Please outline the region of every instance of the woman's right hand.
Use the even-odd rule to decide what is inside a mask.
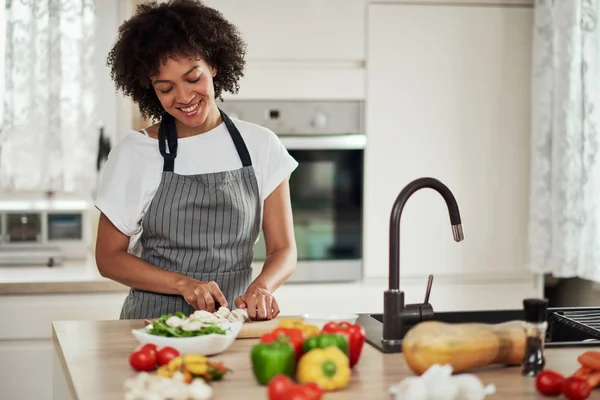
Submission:
[[[216,312],[216,301],[223,307],[229,307],[226,299],[216,282],[212,281],[206,282],[196,280],[192,278],[187,278],[182,283],[179,292],[184,298],[186,302],[197,310],[205,310],[209,312]]]

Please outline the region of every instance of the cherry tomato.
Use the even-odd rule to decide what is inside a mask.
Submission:
[[[138,371],[149,371],[153,369],[156,365],[156,357],[153,352],[147,349],[145,350],[134,351],[129,358],[129,362],[132,368]]]
[[[160,349],[156,354],[156,359],[159,365],[161,366],[167,364],[174,358],[178,357],[180,354],[176,349],[167,346]]]
[[[562,390],[562,385],[565,379],[562,375],[554,371],[550,370],[545,370],[536,376],[536,387],[539,393],[549,396],[556,396],[561,394]]]
[[[297,384],[287,376],[280,374],[275,376],[269,381],[268,388],[268,400],[319,400],[322,398],[323,392],[316,383]]]
[[[278,374],[272,378],[269,382],[268,387],[268,396],[269,400],[284,400],[287,390],[293,386],[294,386],[294,382],[287,376],[282,374]]]
[[[285,394],[285,400],[320,400],[322,397],[322,391],[314,386],[317,384],[310,385],[297,385],[289,389]]]
[[[155,358],[156,356],[157,350],[158,350],[156,345],[155,344],[147,343],[138,348],[136,351],[148,351],[154,353]]]
[[[562,394],[570,400],[583,400],[588,398],[591,393],[591,388],[585,379],[577,377],[569,377],[563,382],[562,387]]]

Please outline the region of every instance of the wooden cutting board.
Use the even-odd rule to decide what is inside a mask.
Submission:
[[[278,316],[272,320],[266,321],[253,321],[245,322],[242,327],[237,337],[239,339],[256,338],[260,338],[264,334],[269,332],[275,329],[280,322],[286,319],[295,318],[302,318],[298,316]]]

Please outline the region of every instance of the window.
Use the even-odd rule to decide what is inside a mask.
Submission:
[[[2,135],[0,139],[0,189],[34,192],[76,192],[89,193],[95,185],[96,171],[95,159],[98,137],[98,125],[96,116],[95,59],[95,21],[94,0],[63,0],[59,1],[21,0],[0,0],[2,13],[2,71],[3,86]]]

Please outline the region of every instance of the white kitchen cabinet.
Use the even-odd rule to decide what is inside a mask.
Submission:
[[[67,380],[67,376],[64,370],[63,366],[63,362],[59,354],[60,350],[53,342],[53,349],[52,353],[53,365],[52,372],[53,400],[75,400],[72,392],[71,387]]]
[[[532,7],[422,4],[373,4],[368,6],[367,83],[366,126],[368,138],[365,173],[365,262],[367,276],[387,276],[389,219],[394,200],[404,186],[414,179],[427,176],[437,178],[449,187],[457,199],[463,222],[465,240],[458,244],[453,241],[447,208],[441,196],[432,190],[422,190],[413,195],[404,209],[401,226],[401,276],[424,276],[428,273],[444,276],[484,276],[491,281],[521,277],[525,280],[534,279],[528,271],[526,257],[530,123],[530,84],[533,12]]]
[[[245,0],[205,0],[204,3],[222,12],[225,17],[238,27],[247,44],[247,58],[250,62],[259,60],[310,61],[363,61],[365,53],[365,0],[305,0],[301,1],[283,0],[254,0],[250,2]]]
[[[321,63],[334,62],[353,63],[361,65],[365,58],[365,13],[367,0],[305,0],[301,1],[285,0],[203,0],[204,4],[217,10],[238,29],[247,45],[246,60],[252,63],[256,61],[297,62],[317,62]],[[129,18],[134,12],[137,5],[147,0],[127,0],[120,3],[121,11],[124,19]]]
[[[0,378],[1,391],[0,399],[34,400],[52,400],[52,355],[53,349],[51,340],[15,340],[8,341],[0,340],[0,370],[3,374]]]
[[[51,321],[60,320],[103,320],[118,319],[122,303],[127,293],[122,291],[111,293],[89,293],[34,295],[14,295],[0,296],[0,368],[2,374],[0,381],[1,393],[0,398],[5,399],[32,400],[53,400],[53,353]],[[56,400],[64,400],[64,397],[57,397]]]
[[[0,296],[0,321],[10,321],[10,323],[0,323],[0,340],[35,340],[51,338],[51,321],[66,320],[113,320],[119,318],[121,307],[128,292],[90,293],[56,294],[18,295]]]
[[[248,64],[239,82],[240,88],[238,94],[223,93],[223,99],[248,100],[315,100],[319,99],[330,100],[363,100],[365,96],[365,69],[349,66],[325,67],[317,63],[303,65],[262,63],[257,62]]]

